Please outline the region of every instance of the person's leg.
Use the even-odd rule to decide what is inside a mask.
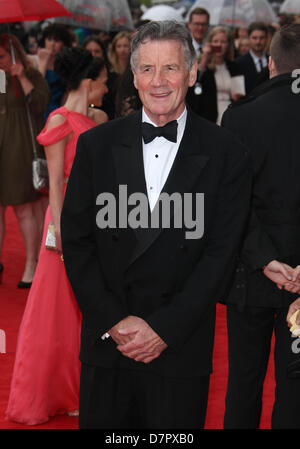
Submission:
[[[26,262],[24,272],[22,278],[22,282],[32,282],[34,275],[36,267],[39,247],[39,236],[37,222],[34,214],[33,209],[32,203],[24,203],[26,204],[17,205],[13,206],[21,231],[24,240],[26,252]]]
[[[261,414],[263,384],[267,368],[270,351],[270,346],[274,323],[274,309],[268,308],[264,308],[246,307],[241,313],[235,305],[227,305],[227,312],[228,338],[228,359],[229,369],[227,391],[225,403],[224,429],[251,428],[258,428]]]
[[[130,371],[104,368],[90,365],[82,363],[80,383],[79,416],[79,429],[110,429],[133,428],[131,416],[131,413],[134,408],[132,403],[131,388],[132,380],[130,376]]]
[[[275,348],[274,352],[275,366],[275,374],[276,382],[275,399],[272,416],[272,429],[300,429],[300,423],[299,415],[300,405],[300,338],[292,335],[286,323],[286,318],[289,307],[285,307],[277,310],[275,326]]]
[[[42,241],[44,222],[45,214],[49,203],[49,199],[48,196],[42,195],[36,200],[36,201],[32,203],[34,215],[35,215],[36,220],[38,228],[39,238],[38,236],[39,242],[39,248],[40,246]]]
[[[135,409],[136,413],[135,417],[138,428],[153,429],[200,429],[204,427],[206,413],[209,384],[209,375],[186,378],[167,377],[152,373],[148,373],[141,371],[136,373],[135,398]]]

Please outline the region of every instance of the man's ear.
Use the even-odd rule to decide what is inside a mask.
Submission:
[[[189,72],[189,85],[190,87],[194,85],[196,81],[197,77],[197,70],[198,64],[197,59],[192,66]]]
[[[133,70],[135,69],[132,69],[133,77],[133,82],[136,89],[138,90],[137,75],[135,71]]]
[[[270,74],[270,78],[271,78],[277,75],[277,71],[274,61],[271,56],[269,56],[268,65],[269,70]]]

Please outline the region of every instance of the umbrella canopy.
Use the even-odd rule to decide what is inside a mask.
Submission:
[[[210,14],[210,23],[213,25],[225,25],[233,27],[248,27],[253,21],[261,21],[267,23],[275,23],[278,21],[274,11],[269,3],[265,0],[197,0],[187,14],[189,17],[190,12],[197,7],[205,8]]]
[[[126,28],[126,29],[133,30],[134,28],[130,11],[127,0],[115,0],[111,1],[107,0],[59,0],[61,4],[73,13],[73,17],[56,19],[56,22],[58,22],[77,27],[82,27],[107,31],[115,31]]]
[[[72,14],[55,0],[0,0],[0,23],[9,22],[21,22],[27,20],[43,20],[47,18],[53,17],[64,16],[69,16]]]
[[[170,6],[166,5],[158,5],[150,8],[145,11],[141,18],[143,20],[151,20],[155,21],[168,20],[176,20],[180,22],[184,22],[183,14],[185,10],[185,8],[176,9]]]
[[[298,0],[285,0],[281,6],[280,9],[280,13],[295,14],[300,14],[300,1]]]

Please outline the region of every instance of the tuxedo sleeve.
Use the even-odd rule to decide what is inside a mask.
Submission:
[[[273,260],[277,260],[281,257],[278,252],[260,220],[252,200],[251,205],[251,211],[247,228],[240,253],[241,260],[246,264],[251,271],[254,271],[263,267]],[[223,115],[222,126],[224,127],[242,141],[244,136],[239,136],[239,132],[235,127],[236,121],[234,118],[234,111],[229,110]],[[250,148],[250,157],[253,173],[253,177],[255,177],[255,170],[251,155],[252,153]]]
[[[217,196],[214,215],[204,235],[206,242],[202,254],[181,289],[164,308],[161,308],[147,318],[147,322],[172,349],[179,350],[184,344],[201,326],[201,321],[206,319],[209,312],[222,297],[233,273],[237,252],[246,223],[249,210],[251,183],[251,171],[249,159],[244,147],[232,139],[234,147],[228,151]]]
[[[128,315],[127,311],[115,295],[106,286],[99,258],[97,252],[95,233],[95,208],[92,182],[92,162],[89,157],[88,149],[84,143],[84,133],[78,139],[76,154],[69,179],[61,216],[61,229],[63,253],[66,271],[82,314],[86,326],[91,329],[97,330],[100,337],[114,325]]]

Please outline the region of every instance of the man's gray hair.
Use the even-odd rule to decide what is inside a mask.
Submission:
[[[138,50],[140,45],[150,41],[159,41],[174,40],[180,42],[183,48],[186,65],[188,70],[190,70],[196,58],[196,54],[193,45],[190,33],[186,26],[176,21],[167,20],[165,21],[151,21],[140,27],[135,34],[131,42],[131,58],[130,60],[132,69],[136,71],[138,63]]]

